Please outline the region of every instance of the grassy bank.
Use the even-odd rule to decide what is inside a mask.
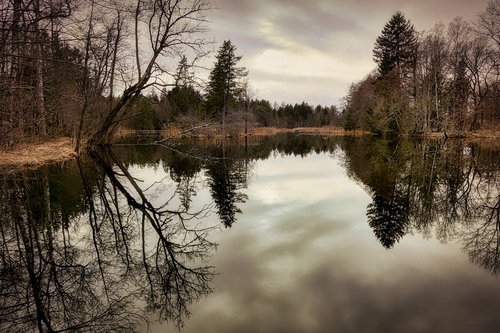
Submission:
[[[288,128],[266,127],[250,127],[245,131],[244,127],[229,127],[224,130],[217,124],[208,124],[203,126],[196,126],[192,128],[183,128],[176,126],[171,126],[159,131],[143,130],[132,130],[123,128],[117,131],[116,136],[121,137],[132,135],[155,135],[160,134],[161,137],[166,138],[191,137],[200,137],[198,138],[214,137],[218,138],[226,136],[232,137],[249,135],[254,136],[265,136],[286,133],[318,135],[341,136],[357,136],[369,134],[368,132],[358,131],[347,131],[341,128],[335,127],[310,127]]]
[[[13,150],[5,151],[0,151],[0,170],[11,170],[23,167],[29,167],[36,168],[51,163],[63,162],[75,158],[77,155],[74,150],[74,144],[70,138],[65,137],[47,141],[40,143],[24,143],[16,145]]]

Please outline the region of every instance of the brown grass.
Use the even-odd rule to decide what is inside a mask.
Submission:
[[[272,135],[282,133],[308,134],[318,135],[339,136],[357,136],[369,134],[367,132],[359,131],[347,131],[341,128],[333,127],[309,127],[287,128],[261,127],[257,127],[249,130],[250,134],[259,136]]]
[[[283,133],[310,134],[318,135],[341,136],[360,136],[368,134],[368,132],[360,131],[347,131],[341,128],[333,127],[309,127],[287,128],[265,127],[249,127],[247,135],[264,136],[273,135]],[[222,130],[219,126],[209,126],[191,131],[189,130],[184,130],[175,126],[170,126],[160,131],[161,135],[164,137],[177,137],[181,136],[202,138],[203,137],[224,137]],[[116,137],[121,137],[129,135],[140,135],[155,134],[159,131],[138,131],[125,129],[120,129],[117,133]],[[226,128],[226,136],[230,135],[233,136],[243,136],[245,135],[243,126],[231,127]]]
[[[20,144],[10,151],[0,151],[0,167],[8,169],[18,167],[38,167],[46,164],[65,161],[76,157],[77,155],[74,150],[74,146],[72,143],[70,138],[60,138],[42,143]]]

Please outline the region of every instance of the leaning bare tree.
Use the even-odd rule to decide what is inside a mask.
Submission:
[[[165,85],[164,77],[166,71],[161,62],[161,58],[176,56],[184,52],[191,51],[196,57],[203,55],[203,47],[206,43],[202,36],[205,31],[205,14],[211,8],[206,0],[137,0],[133,13],[135,56],[135,72],[133,76],[135,80],[124,91],[122,95],[105,116],[94,133],[89,140],[90,145],[107,144],[110,139],[125,111],[127,105],[146,88],[153,86],[160,86]]]

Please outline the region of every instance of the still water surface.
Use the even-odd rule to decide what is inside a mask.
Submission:
[[[2,176],[2,221],[0,331],[19,331],[59,329],[106,331],[110,329],[163,332],[218,332],[496,332],[500,323],[500,296],[499,143],[477,144],[436,141],[394,141],[366,138],[359,139],[292,136],[279,136],[240,142],[178,143],[167,146],[121,146],[92,153],[90,157],[69,165]]]

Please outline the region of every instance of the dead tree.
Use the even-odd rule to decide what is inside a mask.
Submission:
[[[135,54],[137,67],[135,75],[136,81],[125,89],[122,96],[105,116],[102,122],[90,139],[90,145],[96,145],[109,143],[111,136],[116,128],[127,104],[134,100],[143,90],[149,87],[162,84],[160,76],[164,71],[159,61],[162,56],[169,56],[178,54],[188,48],[197,55],[203,54],[204,39],[199,37],[205,30],[205,14],[210,8],[209,4],[203,0],[155,0],[148,3],[138,0],[134,17],[136,53]],[[141,31],[146,33],[150,47],[146,61],[142,60],[140,37]]]

